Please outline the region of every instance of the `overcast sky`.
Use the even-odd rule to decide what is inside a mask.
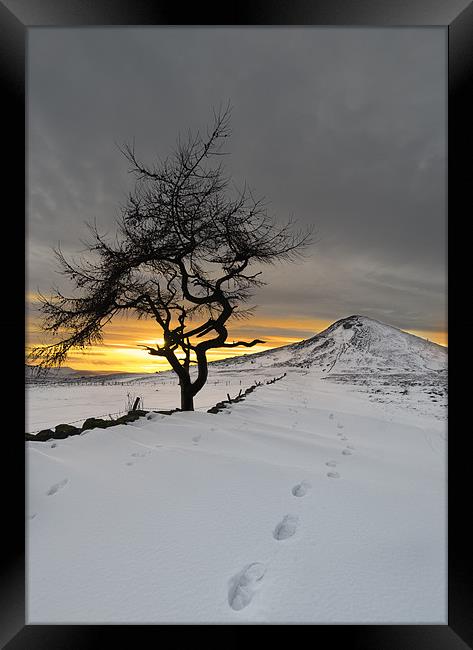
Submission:
[[[137,152],[146,162],[167,154],[180,130],[203,128],[211,121],[212,107],[231,101],[233,135],[227,147],[226,168],[239,184],[246,180],[258,195],[266,196],[272,212],[282,220],[290,216],[316,226],[317,240],[304,264],[269,268],[264,277],[271,283],[255,296],[259,317],[334,320],[357,312],[405,329],[444,330],[446,325],[446,31],[441,28],[189,28],[33,28],[28,31],[29,84],[28,89],[28,290],[45,292],[60,281],[50,250],[60,241],[64,252],[76,252],[83,248],[79,240],[86,235],[84,222],[95,219],[104,230],[112,228],[120,204],[132,186],[132,178],[116,144],[135,138]]]

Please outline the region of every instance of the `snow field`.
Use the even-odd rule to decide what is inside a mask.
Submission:
[[[27,444],[28,623],[298,622],[303,623],[444,623],[446,619],[446,502],[445,423],[394,404],[388,415],[382,404],[370,403],[365,393],[321,380],[317,374],[288,369],[288,377],[270,386],[261,386],[243,401],[218,414],[178,413],[168,416],[152,414],[126,426],[90,431],[64,440]],[[243,376],[234,370],[233,384]],[[245,371],[246,385],[255,380]]]

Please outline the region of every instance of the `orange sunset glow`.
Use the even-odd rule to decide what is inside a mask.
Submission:
[[[87,351],[77,350],[71,352],[65,365],[77,370],[88,370],[118,372],[152,373],[171,369],[165,359],[149,355],[140,345],[154,345],[163,343],[159,327],[152,320],[140,320],[131,318],[117,318],[105,327],[102,345],[92,345]],[[302,318],[296,319],[274,319],[256,316],[246,321],[235,322],[229,326],[229,342],[236,340],[250,340],[256,337],[266,341],[251,348],[240,347],[233,349],[211,349],[208,354],[209,361],[247,354],[251,354],[297,342],[311,337],[325,329],[337,319]],[[406,330],[405,331],[444,346],[447,346],[447,333],[439,330]],[[44,341],[37,318],[31,318],[28,324],[28,347]]]

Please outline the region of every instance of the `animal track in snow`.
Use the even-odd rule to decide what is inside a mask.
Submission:
[[[328,477],[333,478],[340,478],[340,474],[337,472],[328,472],[327,475]]]
[[[345,455],[352,455],[353,451],[347,448],[346,448],[342,450],[342,454]]]
[[[344,427],[344,425],[339,423],[337,425],[338,430],[339,429],[343,429]]]
[[[51,486],[47,492],[48,496],[52,495],[58,492],[58,490],[62,488],[67,484],[68,480],[68,478],[64,478],[64,479],[57,483]]]
[[[348,437],[344,436],[340,436],[342,437],[340,438],[343,442],[344,441],[348,440]]]
[[[134,463],[130,461],[129,461],[127,462],[126,463],[127,466],[132,466]]]
[[[333,413],[330,413],[328,417],[329,417],[329,419],[333,420],[334,416]]]
[[[347,448],[353,450],[356,448],[352,445],[346,445]]]
[[[266,573],[266,568],[262,563],[256,562],[247,566],[230,580],[230,588],[228,594],[228,601],[230,606],[233,610],[238,611],[249,605],[259,584]]]
[[[201,435],[197,435],[192,438],[192,440],[194,444],[198,444],[198,443],[201,439],[202,436]]]
[[[142,452],[135,452],[131,454],[131,456],[136,458],[140,457],[141,458],[146,456],[149,455],[150,451],[146,451]]]
[[[324,464],[327,464],[325,465],[331,467],[335,467],[337,466],[337,462],[335,461],[328,461]]]
[[[298,523],[298,517],[291,515],[285,515],[281,522],[278,524],[273,532],[274,539],[279,540],[283,540],[293,536],[296,531]]]
[[[309,482],[305,481],[302,481],[302,482],[298,484],[292,488],[292,494],[297,497],[304,497],[311,486]]]
[[[32,513],[34,514],[29,515],[29,518],[30,520],[35,518],[37,515],[37,513]]]

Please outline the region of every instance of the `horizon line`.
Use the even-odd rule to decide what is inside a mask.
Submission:
[[[156,363],[156,369],[150,370],[127,369],[109,366],[97,367],[90,366],[86,367],[82,365],[83,361],[76,361],[72,358],[71,362],[60,366],[51,367],[51,370],[57,370],[60,368],[68,368],[77,372],[86,372],[99,374],[124,374],[151,375],[172,370],[167,361],[163,360]],[[316,336],[332,325],[345,318],[337,319],[308,338],[301,338],[297,340],[289,340],[283,344],[270,347],[256,346],[252,349],[242,347],[242,349],[235,348],[234,352],[221,357],[218,353],[222,348],[214,348],[217,358],[207,360],[211,363],[219,362],[239,356],[252,355],[279,349],[307,340]],[[439,330],[417,330],[413,329],[409,330],[395,327],[386,323],[382,323],[406,333],[444,348],[448,349],[448,342],[443,343],[442,340],[447,340],[448,332]],[[137,352],[145,353],[138,349],[125,347],[123,351],[129,350],[130,354],[134,354]],[[104,348],[114,347],[113,345],[101,344],[103,345],[91,347]],[[35,367],[38,365],[33,363],[27,364],[25,361],[25,367]],[[145,357],[143,357],[143,366],[149,363]],[[436,336],[437,340],[432,340],[432,335]],[[78,362],[81,367],[74,367]],[[87,351],[82,355],[87,356]]]

